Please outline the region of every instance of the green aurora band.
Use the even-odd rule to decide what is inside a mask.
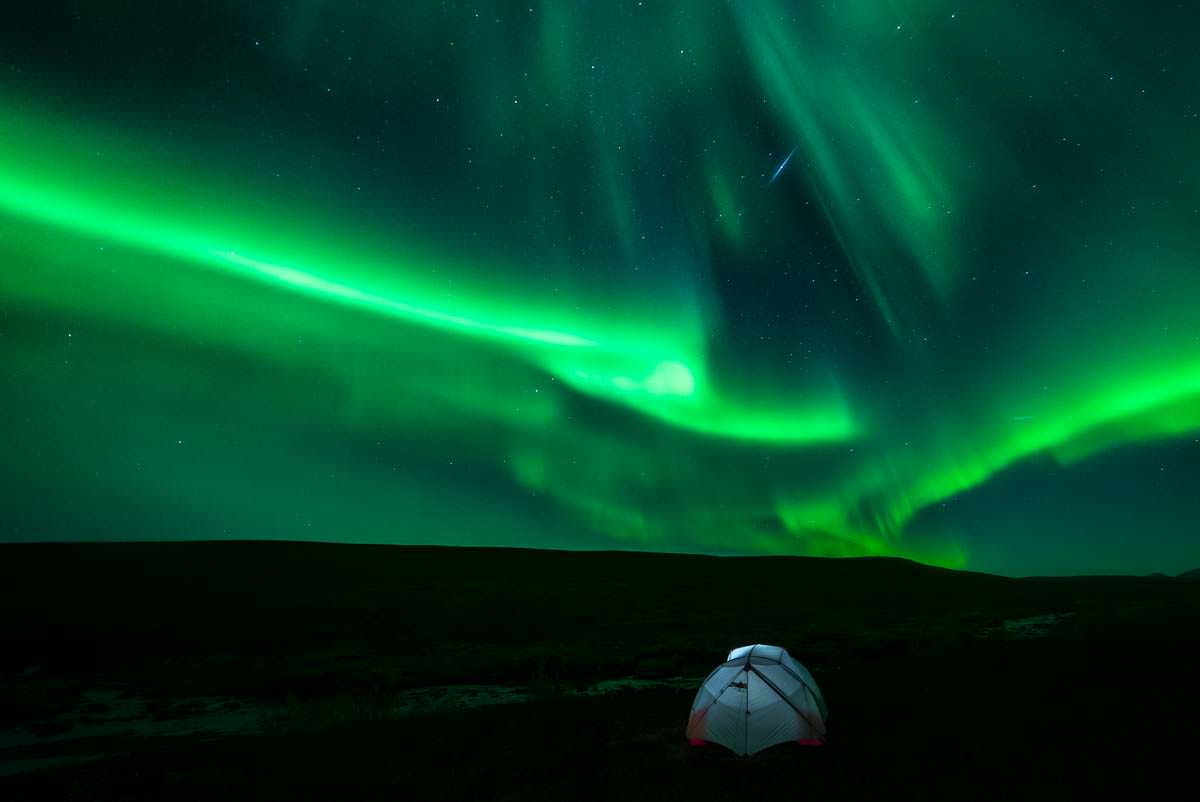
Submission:
[[[1187,80],[1200,69],[1178,8],[1126,35],[1132,9],[1017,4],[984,12],[929,0],[868,4],[723,3],[499,4],[340,4],[306,1],[292,14],[281,4],[216,3],[174,12],[139,6],[109,15],[101,2],[28,21],[31,45],[3,35],[8,73],[0,84],[0,336],[8,452],[5,538],[276,537],[830,555],[892,555],[1008,573],[1185,568],[1200,557],[1192,494],[1158,488],[1114,518],[1114,531],[1040,544],[1084,501],[1065,498],[1046,520],[1020,518],[1003,482],[1029,471],[1052,497],[1054,477],[1116,461],[1094,491],[1136,477],[1164,448],[1183,488],[1200,479],[1200,112]],[[1177,534],[1115,530],[1167,499],[1155,525],[1178,523]],[[122,53],[108,31],[171,45]],[[1013,530],[1011,543],[987,542],[975,533],[996,520]]]

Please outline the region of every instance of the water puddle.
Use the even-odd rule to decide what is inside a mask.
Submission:
[[[981,635],[986,636],[1000,636],[1018,639],[1033,639],[1047,637],[1053,629],[1066,620],[1078,614],[1074,612],[1040,614],[1019,619],[1005,620],[999,627],[989,627],[982,630]]]
[[[396,718],[425,712],[463,710],[495,705],[517,704],[550,697],[592,697],[627,691],[697,688],[703,677],[676,677],[661,679],[620,678],[594,683],[582,688],[499,685],[453,685],[416,688],[385,696],[320,698],[279,705],[264,705],[253,700],[230,697],[194,697],[166,700],[153,700],[133,695],[120,688],[95,689],[84,692],[74,710],[59,717],[0,732],[0,776],[14,774],[102,757],[123,739],[154,738],[183,736],[212,737],[285,730],[316,729],[357,721]],[[98,745],[96,754],[82,754],[78,748],[90,743]]]
[[[675,677],[659,679],[624,678],[600,681],[582,688],[570,688],[550,687],[545,689],[527,686],[485,685],[453,685],[413,689],[400,693],[395,712],[400,715],[434,710],[467,709],[493,705],[519,703],[550,696],[562,697],[599,696],[623,691],[665,689],[696,689],[702,683],[704,677]]]
[[[231,697],[199,697],[161,702],[130,695],[119,689],[92,689],[84,692],[73,712],[48,721],[42,721],[28,727],[0,732],[0,750],[61,741],[119,736],[148,737],[236,733],[252,730],[257,722],[258,710],[244,700]]]

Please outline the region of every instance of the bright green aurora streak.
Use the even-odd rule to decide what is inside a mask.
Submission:
[[[1200,561],[1195,525],[1200,459],[1200,118],[1189,82],[1200,62],[1185,33],[1200,22],[1185,10],[1018,5],[987,11],[928,0],[878,4],[711,3],[495,4],[485,14],[464,3],[307,3],[133,5],[118,13],[97,1],[43,10],[0,35],[7,71],[0,87],[0,352],[4,367],[7,539],[145,537],[274,537],[843,555],[882,554],[1011,573],[1185,569]]]

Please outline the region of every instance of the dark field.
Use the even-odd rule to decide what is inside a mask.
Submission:
[[[1167,578],[1012,579],[935,569],[891,559],[715,558],[670,555],[269,543],[0,545],[0,799],[684,799],[910,799],[1158,797],[1194,768],[1200,707],[1200,582]],[[717,747],[688,748],[682,734],[695,686],[735,646],[753,642],[780,643],[812,670],[829,704],[829,742],[823,749],[782,746],[743,760]]]

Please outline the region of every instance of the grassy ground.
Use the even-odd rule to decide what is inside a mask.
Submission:
[[[1162,578],[1011,579],[934,569],[896,560],[831,560],[255,543],[0,546],[0,730],[44,732],[46,742],[0,751],[0,765],[45,766],[0,777],[0,797],[8,799],[373,798],[458,799],[746,799],[755,794],[875,799],[959,799],[1012,795],[1057,799],[1152,791],[1188,767],[1200,701],[1200,583]],[[780,643],[812,669],[829,703],[829,744],[823,748],[780,747],[743,761],[716,747],[690,748],[682,740],[692,690],[664,687],[584,697],[577,691],[603,679],[703,677],[731,647],[752,642]],[[254,733],[222,736],[119,736],[51,741],[86,693],[98,687],[144,700],[149,717],[184,716],[196,698],[233,697],[261,711]],[[464,683],[519,688],[526,702],[477,708],[394,714],[391,700],[414,689]],[[86,762],[32,763],[86,754]]]

